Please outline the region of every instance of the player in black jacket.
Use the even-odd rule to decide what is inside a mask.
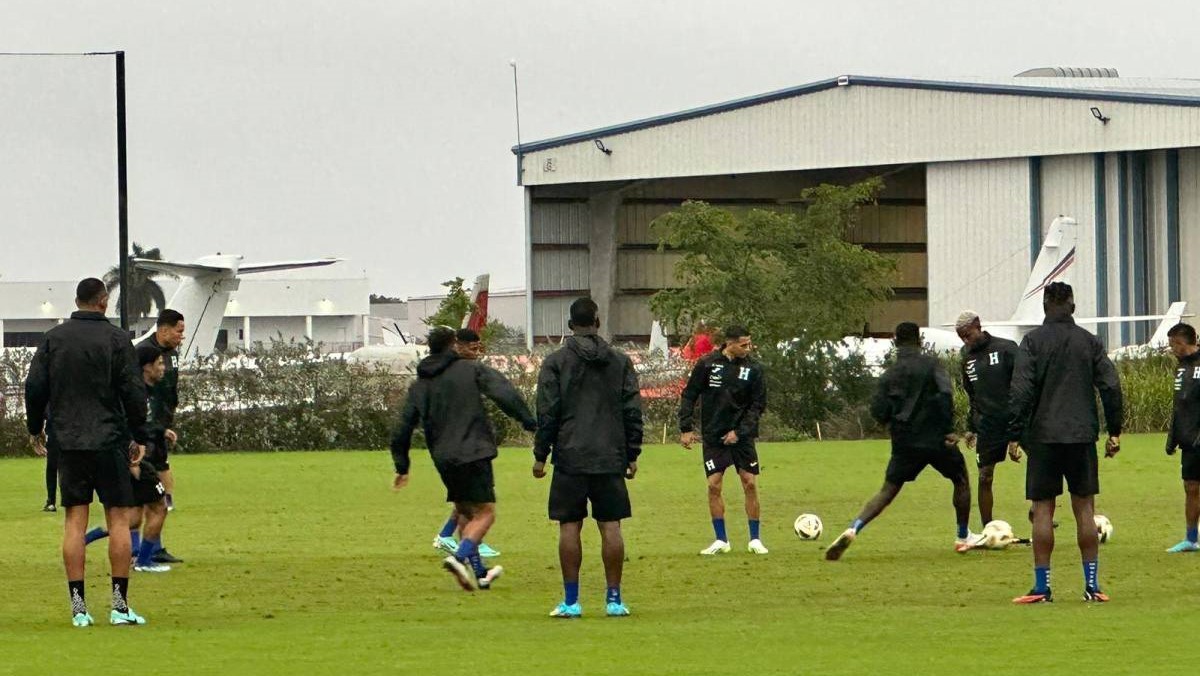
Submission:
[[[1166,453],[1173,456],[1177,450],[1181,451],[1182,479],[1184,483],[1186,538],[1166,551],[1172,553],[1200,551],[1198,540],[1198,522],[1200,518],[1200,348],[1197,344],[1197,334],[1193,326],[1181,323],[1171,328],[1168,333],[1168,344],[1178,363],[1174,381],[1174,395],[1172,420],[1166,443]]]
[[[760,507],[756,482],[760,471],[755,441],[759,432],[758,423],[767,406],[767,389],[762,365],[748,357],[752,349],[751,337],[746,327],[735,325],[724,329],[724,348],[710,352],[696,363],[682,394],[679,415],[682,446],[688,449],[698,441],[702,443],[704,468],[707,476],[709,508],[716,540],[699,553],[708,556],[731,551],[725,527],[725,508],[722,492],[724,471],[731,466],[735,467],[742,484],[749,527],[748,551],[757,554],[769,553],[760,538]],[[700,435],[695,432],[694,412],[698,400],[702,422]]]

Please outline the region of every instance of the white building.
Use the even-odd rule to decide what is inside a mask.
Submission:
[[[1071,215],[1080,223],[1074,284],[1079,315],[1161,313],[1172,299],[1200,301],[1200,266],[1180,253],[1200,246],[1200,81],[1119,78],[1111,69],[1057,69],[1035,70],[1010,79],[943,81],[844,76],[762,95],[527,144],[516,148],[526,203],[528,332],[537,339],[562,334],[566,307],[576,296],[589,295],[599,303],[609,335],[644,338],[650,324],[647,295],[672,284],[673,253],[658,253],[648,227],[652,219],[691,198],[734,207],[793,208],[802,189],[822,182],[846,183],[880,174],[887,187],[853,238],[865,247],[895,256],[901,272],[894,299],[870,322],[869,331],[886,334],[901,319],[934,326],[951,320],[967,306],[994,320],[1010,316],[1049,222],[1057,215]],[[1146,325],[1103,329],[1111,345],[1143,341]]]

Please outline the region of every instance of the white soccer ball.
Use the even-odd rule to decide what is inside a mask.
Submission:
[[[1015,536],[1012,527],[1008,522],[1001,520],[994,520],[985,525],[981,533],[983,536],[983,545],[989,549],[1003,549],[1013,542]]]
[[[819,517],[814,514],[806,513],[801,515],[794,521],[794,530],[797,536],[804,540],[816,540],[821,534],[823,529],[823,525]]]
[[[1095,515],[1094,519],[1100,543],[1105,543],[1111,539],[1114,529],[1112,523],[1106,516],[1100,515]]]

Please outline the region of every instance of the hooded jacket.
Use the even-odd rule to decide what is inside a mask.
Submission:
[[[635,462],[641,453],[643,426],[639,384],[632,362],[627,355],[611,347],[595,333],[582,333],[568,337],[563,347],[546,358],[539,373],[537,391],[538,431],[535,437],[534,455],[537,460],[544,463],[549,456],[557,470],[573,474],[623,474],[630,462]]]
[[[934,450],[944,446],[946,436],[953,432],[953,405],[951,383],[945,368],[935,356],[923,353],[919,347],[902,346],[897,349],[897,360],[881,377],[870,407],[871,416],[881,424],[888,425],[891,434],[893,451]]]
[[[536,421],[517,389],[499,372],[477,361],[461,359],[451,350],[422,358],[417,368],[418,379],[411,387],[397,427],[391,441],[391,451],[396,472],[402,475],[409,474],[411,438],[418,424],[422,425],[428,447],[435,465],[442,466],[460,465],[495,457],[497,453],[496,439],[481,398],[485,396],[494,401],[505,414],[521,422],[525,429],[531,431],[536,428]]]
[[[767,390],[762,366],[757,362],[747,359],[730,360],[721,350],[714,350],[700,359],[693,368],[682,395],[678,415],[680,432],[685,433],[695,430],[694,418],[696,401],[700,403],[702,426],[702,437],[705,444],[721,444],[724,436],[731,431],[736,431],[739,441],[750,442],[759,435],[759,419],[766,410]]]
[[[1179,359],[1174,382],[1173,411],[1171,425],[1167,438],[1166,449],[1170,451],[1177,447],[1193,450],[1200,448],[1200,351]]]

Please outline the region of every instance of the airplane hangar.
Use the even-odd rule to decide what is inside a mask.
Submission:
[[[884,336],[899,320],[934,326],[951,321],[964,308],[976,309],[987,320],[1011,315],[1050,222],[1059,214],[1076,218],[1079,234],[1073,276],[1079,316],[1154,314],[1176,300],[1200,300],[1200,268],[1180,253],[1200,246],[1200,80],[1124,78],[1109,68],[1040,68],[1005,79],[918,80],[848,75],[742,99],[520,145],[514,148],[525,198],[528,336],[539,341],[566,334],[566,308],[574,298],[588,294],[599,304],[607,336],[644,340],[651,324],[648,296],[671,285],[677,253],[658,250],[649,222],[691,198],[733,209],[799,209],[802,189],[822,183],[848,183],[880,174],[887,186],[849,237],[864,247],[896,258],[899,269],[894,298],[871,319],[866,332]],[[1145,323],[1100,328],[1110,346],[1145,342],[1149,328]]]

